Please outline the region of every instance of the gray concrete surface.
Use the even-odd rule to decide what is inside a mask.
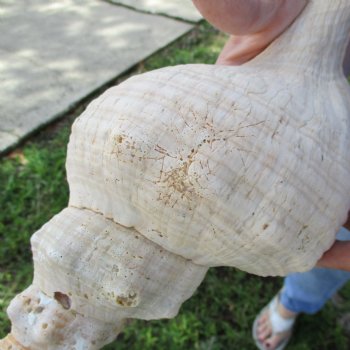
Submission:
[[[99,87],[190,30],[193,26],[187,23],[162,16],[143,13],[100,0],[0,0],[0,153],[12,146],[42,125],[48,123],[66,111],[73,105]]]
[[[200,14],[196,9],[191,0],[109,0],[114,3],[121,4],[139,10],[151,13],[159,14],[163,14],[169,16],[169,17],[180,18],[188,21],[195,22],[199,21],[202,18]]]

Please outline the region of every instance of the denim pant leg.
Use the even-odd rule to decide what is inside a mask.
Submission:
[[[350,272],[339,270],[323,268],[315,268],[307,272],[301,273],[294,273],[287,276],[284,281],[284,285],[280,297],[281,304],[289,310],[297,313],[301,312],[309,314],[315,313],[321,309],[329,298],[347,282],[350,280]],[[337,234],[337,240],[350,240],[350,231],[342,227],[341,229]]]

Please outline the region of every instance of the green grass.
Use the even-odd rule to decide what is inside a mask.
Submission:
[[[71,123],[84,107],[82,106],[54,126],[46,129],[22,147],[0,161],[0,199],[1,203],[0,224],[0,337],[5,336],[10,328],[5,311],[8,304],[14,295],[30,284],[32,276],[32,265],[29,239],[31,235],[56,213],[66,206],[68,199],[68,192],[64,167],[67,145]],[[152,350],[156,349],[179,350],[191,349],[206,350],[233,349],[255,349],[251,337],[251,326],[256,314],[280,288],[283,279],[277,278],[261,278],[230,268],[218,268],[210,270],[201,286],[192,298],[185,303],[176,319],[149,322],[141,321],[133,321],[119,337],[118,341],[105,347],[105,350],[133,349]],[[213,63],[226,38],[205,24],[201,24],[195,31],[140,64],[133,73],[145,71],[170,65],[199,62]],[[318,349],[347,350],[350,346],[349,338],[336,320],[345,312],[350,310],[350,303],[346,302],[340,309],[328,303],[324,309],[315,316],[302,316],[298,322],[290,348],[295,350]],[[348,285],[341,293],[350,301],[350,289]]]

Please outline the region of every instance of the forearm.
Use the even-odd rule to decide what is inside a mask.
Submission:
[[[316,266],[319,267],[329,268],[350,271],[350,241],[336,241],[332,247],[325,253],[319,261]]]
[[[339,241],[337,240],[329,250],[324,253],[324,254],[318,262],[316,266],[319,267],[338,269],[350,271],[350,241]],[[346,229],[350,230],[350,212],[349,212],[347,220],[343,225]]]

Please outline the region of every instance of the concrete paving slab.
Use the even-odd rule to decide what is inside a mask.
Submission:
[[[193,22],[197,22],[202,19],[200,14],[193,4],[191,0],[132,0],[110,0],[114,3],[120,4],[139,10],[151,13],[168,15],[169,17],[180,18],[189,21]]]
[[[0,0],[0,36],[0,153],[40,126],[51,121],[96,89],[122,73],[148,56],[190,30],[192,25],[164,17],[141,13],[98,0],[16,0]]]

